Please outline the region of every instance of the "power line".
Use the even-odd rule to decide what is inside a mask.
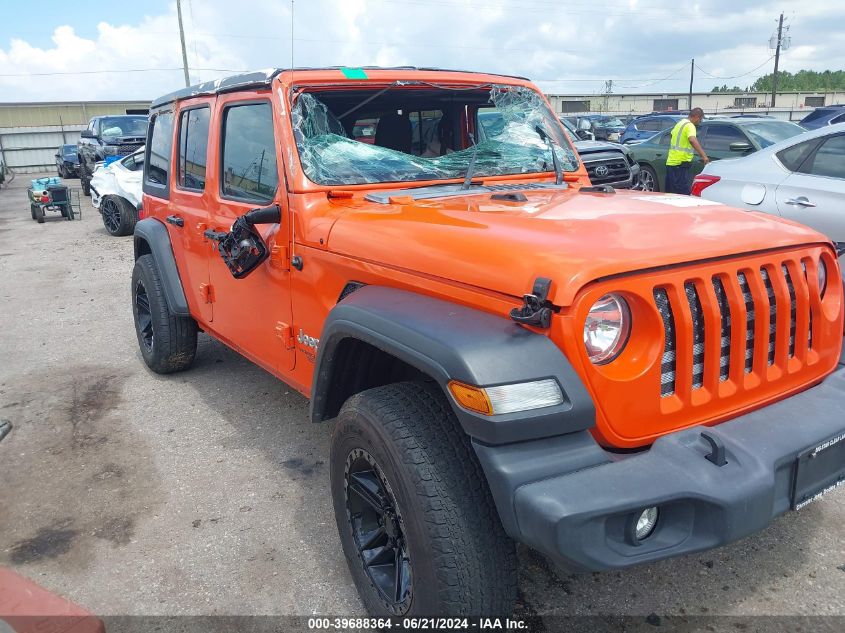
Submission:
[[[714,75],[708,72],[703,69],[697,64],[695,65],[696,69],[711,78],[715,79],[719,79],[726,80],[735,79],[749,75],[758,70],[764,66],[775,57],[772,55],[766,60],[762,63],[749,71],[738,75],[730,76],[720,76]]]
[[[125,73],[144,73],[142,72],[176,71],[183,72],[183,67],[175,68],[153,68],[131,69],[80,71],[46,72],[38,73],[0,74],[0,78],[26,77],[41,76],[60,76],[87,75]],[[189,67],[188,70],[214,72],[228,72],[237,73],[248,72],[242,69],[200,68]]]

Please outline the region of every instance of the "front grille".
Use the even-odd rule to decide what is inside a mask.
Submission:
[[[591,182],[594,185],[625,181],[629,179],[631,175],[630,168],[627,162],[624,158],[593,161],[583,161]],[[596,171],[605,171],[599,168],[606,168],[607,172],[600,175]]]
[[[117,145],[117,155],[124,156],[130,155],[142,147],[144,143],[138,143],[134,144],[125,144]]]
[[[805,262],[795,258],[752,268],[744,268],[657,286],[653,291],[654,304],[661,317],[664,333],[660,388],[661,398],[677,394],[682,378],[685,388],[695,391],[707,385],[727,381],[732,375],[736,378],[785,363],[797,356],[804,357],[813,346],[813,317]],[[732,358],[732,351],[740,353],[742,357]],[[708,359],[708,354],[718,355],[718,359]]]

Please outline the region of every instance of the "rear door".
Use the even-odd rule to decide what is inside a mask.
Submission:
[[[293,340],[290,288],[290,274],[287,257],[289,251],[290,221],[282,166],[277,160],[279,146],[276,134],[276,114],[269,95],[257,95],[247,98],[242,94],[218,96],[214,126],[215,183],[209,225],[214,231],[229,231],[235,219],[253,209],[277,203],[281,210],[281,224],[256,225],[271,254],[268,259],[246,277],[235,279],[221,257],[216,254],[209,258],[209,271],[214,303],[214,331],[259,364],[285,372],[293,369],[295,358]]]
[[[782,216],[805,224],[825,234],[835,241],[845,241],[845,134],[838,134],[827,137],[783,182],[777,189],[776,196],[778,211]],[[845,259],[840,258],[840,264],[845,265]]]

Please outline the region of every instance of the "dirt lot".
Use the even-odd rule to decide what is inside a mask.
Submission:
[[[129,281],[133,263],[131,238],[110,238],[85,197],[82,221],[68,222],[56,216],[40,226],[30,219],[25,189],[29,177],[21,176],[0,193],[0,418],[10,420],[15,428],[0,444],[0,563],[100,614],[353,614],[362,612],[339,548],[328,490],[326,457],[331,426],[309,423],[306,399],[220,344],[202,335],[195,367],[186,373],[164,378],[145,370],[137,349],[129,301]],[[617,573],[573,575],[551,569],[542,558],[524,549],[520,553],[521,612],[543,629],[542,617],[557,615],[845,614],[845,494],[841,493],[779,520],[765,532],[722,550]]]

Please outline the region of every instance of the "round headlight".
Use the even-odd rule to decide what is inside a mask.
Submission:
[[[651,535],[656,526],[659,515],[659,511],[657,507],[651,507],[642,511],[642,512],[637,518],[635,526],[635,537],[639,542]]]
[[[631,320],[630,311],[626,302],[620,295],[608,294],[603,296],[593,305],[588,314],[584,326],[584,342],[587,353],[592,363],[597,364],[605,364],[616,358],[621,352],[629,337]]]
[[[827,273],[826,266],[824,260],[820,259],[818,265],[818,281],[820,296],[824,296],[826,288],[827,278]]]

